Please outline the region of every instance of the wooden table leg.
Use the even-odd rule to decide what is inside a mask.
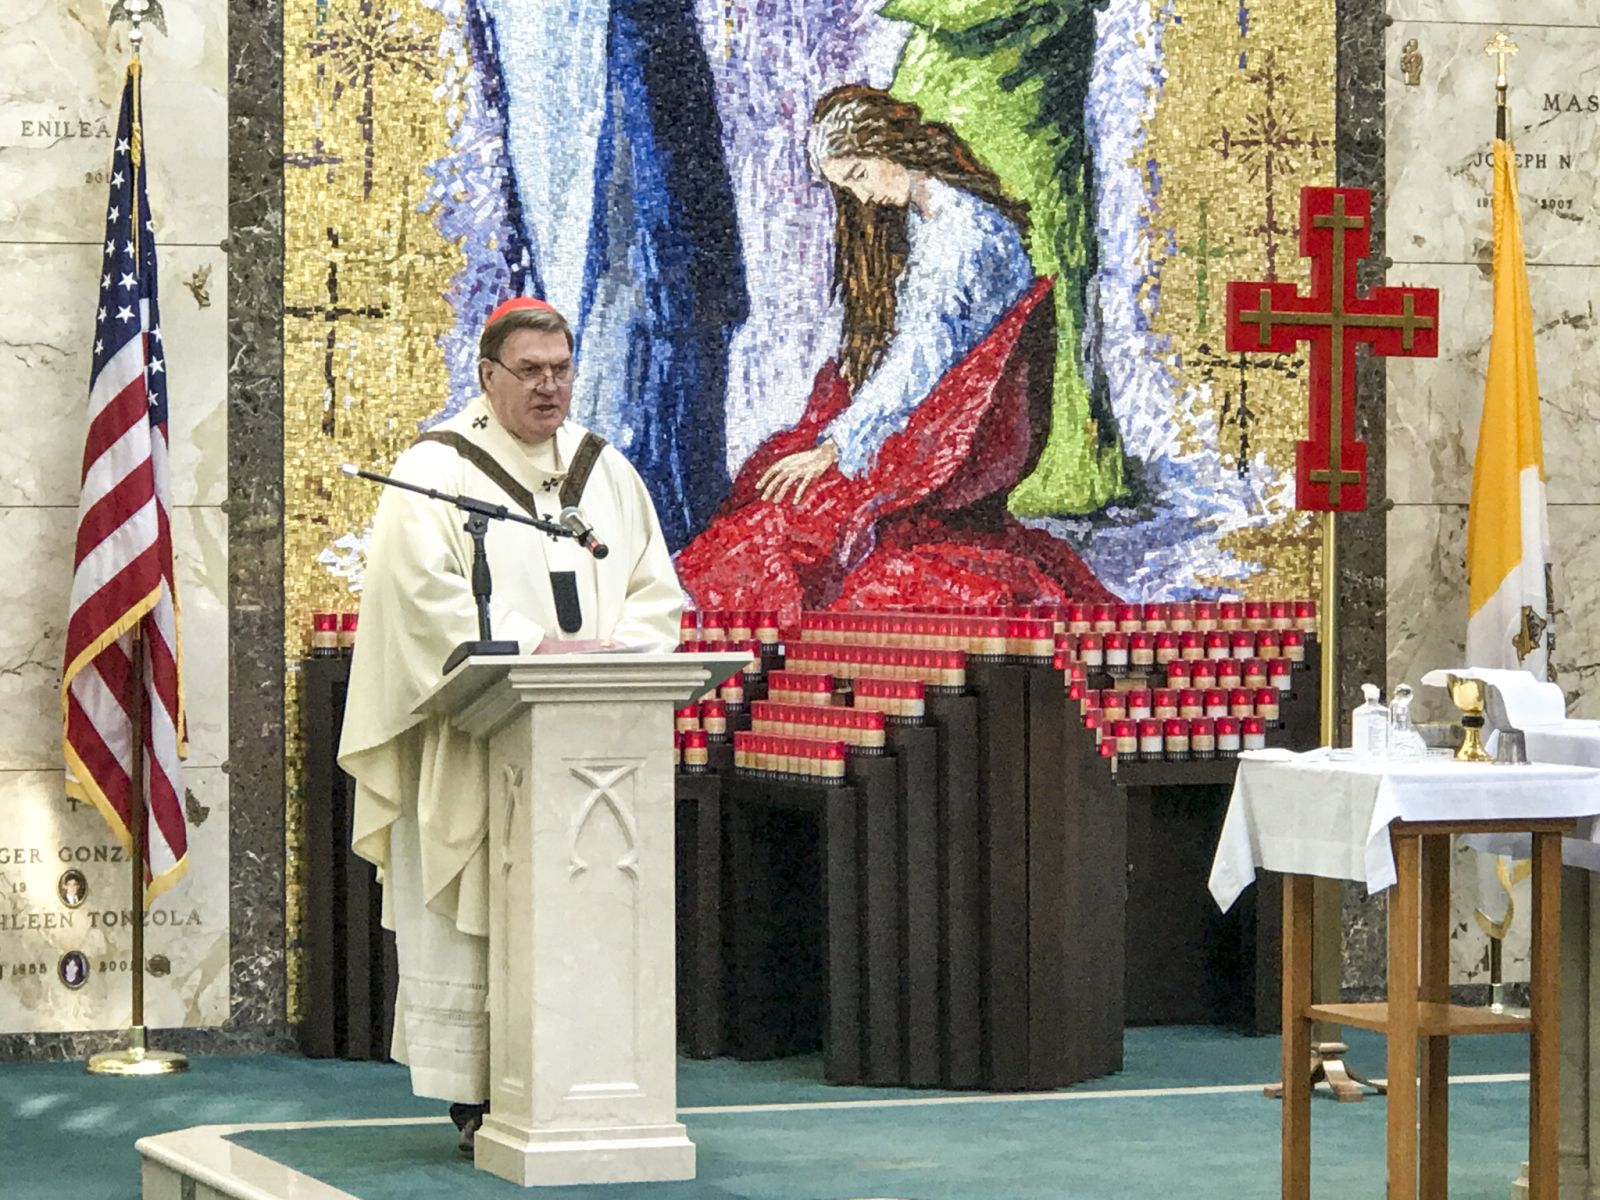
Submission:
[[[1420,1000],[1448,1005],[1450,968],[1450,869],[1451,837],[1437,833],[1421,839],[1421,879]],[[1448,1127],[1449,1038],[1445,1036],[1423,1037],[1421,1050],[1420,1143],[1420,1195],[1426,1200],[1448,1200]]]
[[[1556,1200],[1558,1192],[1559,1115],[1560,943],[1560,904],[1561,834],[1536,831],[1533,835],[1530,1012],[1529,1200]]]
[[[1281,1162],[1283,1200],[1310,1200],[1310,1160],[1311,1080],[1307,1067],[1311,1052],[1311,1023],[1305,1014],[1311,1002],[1312,958],[1312,915],[1314,903],[1314,877],[1288,874],[1283,881],[1282,966],[1282,1063],[1283,1097]]]
[[[1392,838],[1398,883],[1391,889],[1388,907],[1387,1051],[1388,1089],[1387,1128],[1388,1200],[1417,1200],[1417,1004],[1419,973],[1418,953],[1420,882],[1420,836],[1395,833]]]

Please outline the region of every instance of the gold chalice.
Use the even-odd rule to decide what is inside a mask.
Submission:
[[[1449,675],[1447,685],[1451,699],[1461,711],[1464,734],[1461,744],[1454,756],[1456,761],[1473,762],[1493,761],[1483,745],[1480,732],[1485,723],[1486,693],[1484,683],[1480,680]]]

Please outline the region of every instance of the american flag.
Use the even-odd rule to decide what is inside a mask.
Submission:
[[[140,115],[140,67],[136,58],[128,69],[113,155],[89,394],[89,424],[85,448],[62,690],[68,794],[96,806],[126,846],[130,845],[130,804],[147,797],[146,901],[180,878],[186,864],[187,841],[179,760],[187,753],[169,500],[167,379],[158,310],[156,249],[147,195]],[[135,710],[143,709],[144,786],[131,786]]]

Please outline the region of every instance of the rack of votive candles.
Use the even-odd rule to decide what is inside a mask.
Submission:
[[[1051,616],[1011,615],[953,615],[909,611],[859,612],[804,612],[801,619],[800,641],[894,649],[961,650],[974,659],[986,661],[1046,661],[1052,656],[1056,622]]]
[[[830,674],[799,671],[784,669],[770,672],[767,678],[767,698],[773,701],[792,704],[833,705],[836,686],[834,677]]]
[[[816,782],[831,785],[842,784],[844,780],[846,751],[844,742],[746,731],[734,733],[734,770],[765,775],[788,781]]]
[[[850,707],[776,703],[769,701],[756,701],[751,706],[751,732],[770,733],[817,740],[836,740],[844,743],[850,751],[870,756],[883,755],[886,744],[886,723],[883,713]]]
[[[802,641],[788,648],[785,666],[790,669],[850,679],[860,676],[920,680],[928,687],[944,692],[960,692],[966,686],[966,654],[959,650],[915,650],[878,648],[845,644]]]
[[[896,724],[920,724],[925,716],[925,685],[920,680],[901,680],[862,676],[853,681],[853,706],[858,709],[881,713],[890,722]]]

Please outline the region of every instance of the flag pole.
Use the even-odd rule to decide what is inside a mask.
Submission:
[[[129,1046],[123,1050],[103,1052],[92,1056],[87,1063],[88,1073],[116,1076],[146,1076],[172,1074],[188,1069],[188,1059],[180,1053],[151,1050],[147,1048],[144,1003],[146,883],[145,876],[148,837],[145,739],[149,724],[146,673],[148,657],[141,620],[129,631],[129,683],[125,702],[130,728],[129,795],[129,854],[131,870],[132,943],[130,952],[131,1008]],[[134,78],[131,168],[134,173],[131,229],[135,248],[135,271],[141,267],[138,173],[142,170],[142,132],[139,78],[141,65],[139,53],[143,35],[141,24],[151,0],[126,0],[132,54],[129,69]]]

